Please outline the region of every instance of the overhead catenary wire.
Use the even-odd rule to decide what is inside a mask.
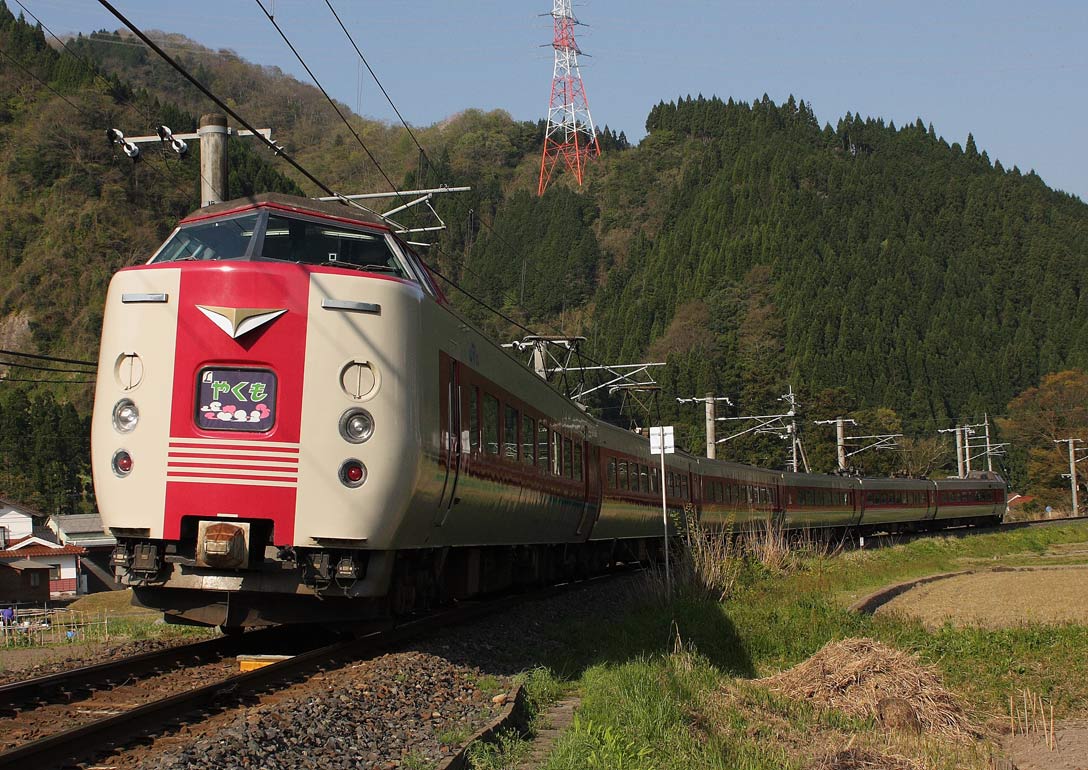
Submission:
[[[326,4],[354,49],[363,65],[364,65],[417,148],[431,169],[437,173],[437,169],[405,119],[395,104],[354,39],[330,1],[325,0]]]
[[[354,137],[367,156],[402,204],[407,201],[399,189],[386,172],[341,109],[332,98],[273,16],[265,7],[262,0],[254,0],[317,87],[332,107],[338,116]]]

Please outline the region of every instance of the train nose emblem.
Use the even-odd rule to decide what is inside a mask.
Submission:
[[[197,561],[198,565],[220,568],[241,568],[248,562],[248,523],[235,524],[208,522],[201,522],[198,531],[198,546]]]
[[[225,333],[232,338],[236,339],[272,321],[288,311],[284,308],[240,308],[196,305],[197,309]]]

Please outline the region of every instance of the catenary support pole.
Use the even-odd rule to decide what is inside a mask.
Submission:
[[[201,197],[201,208],[227,200],[228,160],[227,149],[228,131],[226,115],[212,113],[203,115],[200,120],[198,132],[200,139]]]
[[[715,399],[713,393],[707,393],[705,401],[706,439],[706,455],[708,459],[716,459],[716,418]]]

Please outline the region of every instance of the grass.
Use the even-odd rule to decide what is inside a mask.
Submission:
[[[571,622],[550,632],[562,640],[531,676],[535,682],[529,699],[540,708],[570,690],[582,695],[577,722],[561,737],[545,765],[548,770],[579,770],[589,767],[636,768],[802,768],[829,761],[844,750],[860,757],[901,757],[905,766],[987,768],[992,745],[955,745],[925,737],[886,734],[875,722],[815,710],[802,703],[773,696],[750,680],[800,663],[828,642],[854,636],[871,637],[911,653],[938,669],[946,685],[969,703],[974,718],[982,725],[1006,712],[1008,695],[1026,688],[1054,703],[1057,719],[1088,716],[1088,627],[1027,625],[999,630],[946,626],[928,632],[920,622],[894,617],[856,615],[846,609],[853,601],[879,587],[918,576],[982,566],[1085,561],[1085,555],[1057,559],[1067,545],[1088,542],[1088,526],[1082,524],[966,537],[935,537],[874,551],[853,551],[830,555],[817,548],[785,557],[774,546],[775,559],[766,563],[750,556],[737,566],[736,579],[723,602],[687,591],[671,601],[636,599],[619,619],[608,623]],[[476,768],[512,767],[525,745],[510,736],[472,759]]]

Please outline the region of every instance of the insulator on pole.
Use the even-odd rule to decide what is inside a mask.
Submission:
[[[174,136],[170,128],[164,125],[159,125],[156,131],[160,139],[164,144],[168,144],[173,151],[180,157],[185,157],[188,152],[188,146],[186,142]]]
[[[107,139],[110,143],[120,145],[127,156],[134,161],[139,159],[140,151],[138,145],[126,139],[123,132],[115,128],[107,129]]]

